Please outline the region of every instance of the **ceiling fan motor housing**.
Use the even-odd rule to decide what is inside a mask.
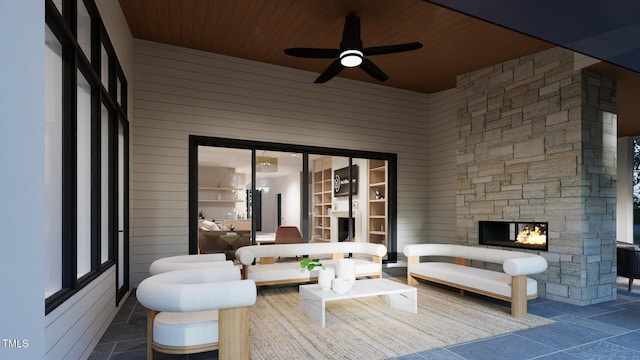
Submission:
[[[340,57],[340,63],[345,67],[356,67],[362,64],[363,60],[363,54],[360,50],[354,49],[348,49],[341,52]]]

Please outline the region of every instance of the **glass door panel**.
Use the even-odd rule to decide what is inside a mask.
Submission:
[[[251,150],[204,146],[198,146],[198,253],[225,253],[228,259],[232,259],[236,247],[251,244],[252,219],[249,209],[250,203],[248,193],[251,188]]]
[[[256,181],[255,188],[261,196],[261,207],[260,211],[261,223],[261,228],[258,233],[263,241],[268,241],[267,237],[272,237],[275,241],[275,234],[279,226],[292,226],[301,231],[302,175],[302,155],[298,153],[256,150]]]

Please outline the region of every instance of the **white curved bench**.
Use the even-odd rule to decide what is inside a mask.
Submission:
[[[305,269],[301,269],[299,261],[281,262],[274,262],[275,257],[299,257],[305,255],[311,257],[331,254],[333,259],[321,260],[324,266],[336,268],[337,260],[344,258],[345,253],[364,255],[368,256],[372,260],[354,257],[356,273],[356,277],[373,277],[380,278],[382,274],[382,257],[386,255],[386,246],[379,244],[351,242],[332,242],[330,243],[308,243],[264,245],[252,245],[239,248],[236,252],[236,259],[239,259],[243,267],[243,279],[253,279],[257,285],[269,285],[289,283],[302,283],[316,280],[318,270],[314,269],[310,272]]]
[[[203,268],[207,268],[219,266],[234,266],[233,261],[227,261],[224,253],[213,253],[211,254],[183,255],[172,256],[159,259],[153,261],[149,268],[150,275],[155,275],[170,271]]]
[[[459,288],[462,296],[464,290],[511,302],[511,315],[515,317],[527,315],[527,300],[537,298],[537,283],[535,279],[528,278],[527,275],[540,273],[546,271],[547,263],[543,257],[535,254],[513,251],[447,244],[413,244],[404,246],[403,251],[408,260],[407,275],[407,282],[411,285],[417,284],[417,278]],[[468,266],[468,260],[475,260],[485,262],[501,264],[504,272],[495,271]],[[428,261],[420,262],[420,256],[434,256],[455,258],[454,264],[450,262]]]

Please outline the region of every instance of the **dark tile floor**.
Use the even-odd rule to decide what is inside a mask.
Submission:
[[[553,324],[432,350],[403,356],[396,359],[409,360],[429,359],[436,360],[459,360],[542,359],[546,360],[593,359],[640,359],[640,285],[634,287],[631,293],[627,292],[626,279],[618,278],[618,300],[589,306],[577,306],[541,298],[530,301],[528,308],[530,313],[555,320]],[[146,312],[131,294],[88,359],[95,360],[146,359]],[[217,359],[217,351],[192,355],[169,355],[156,353],[156,359]],[[406,268],[385,268],[385,276],[406,276]]]

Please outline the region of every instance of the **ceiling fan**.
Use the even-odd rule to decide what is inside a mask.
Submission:
[[[283,50],[287,55],[305,58],[336,58],[329,66],[314,82],[317,83],[324,83],[337,75],[346,67],[359,67],[368,74],[379,81],[384,81],[389,78],[382,70],[366,57],[370,56],[402,52],[420,49],[423,45],[419,42],[363,48],[360,33],[360,17],[353,15],[347,15],[345,21],[342,40],[339,49],[313,48],[290,48]]]

